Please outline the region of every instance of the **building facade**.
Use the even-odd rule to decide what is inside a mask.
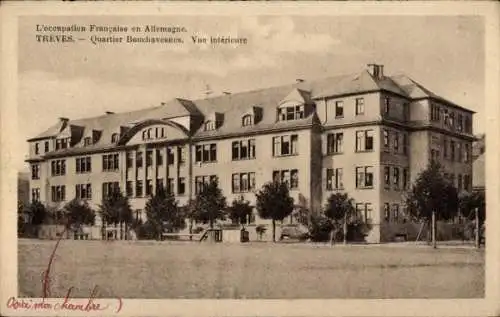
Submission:
[[[196,100],[174,99],[157,107],[126,113],[108,113],[99,117],[75,120],[60,118],[56,124],[34,138],[29,139],[31,175],[30,185],[31,199],[58,208],[74,198],[87,200],[96,208],[104,196],[114,190],[120,190],[129,197],[137,217],[144,217],[144,204],[158,186],[163,186],[176,195],[180,205],[184,205],[195,196],[201,184],[215,177],[229,202],[241,196],[255,205],[255,191],[268,181],[277,180],[287,183],[296,204],[307,208],[312,212],[320,212],[330,194],[343,191],[355,200],[355,207],[372,226],[367,242],[392,241],[405,221],[404,192],[431,159],[440,160],[448,176],[459,190],[472,190],[472,112],[433,93],[407,76],[385,76],[382,65],[370,65],[370,69],[352,75],[338,76],[311,82],[300,80],[290,85]],[[248,221],[255,224],[268,223],[255,215]]]

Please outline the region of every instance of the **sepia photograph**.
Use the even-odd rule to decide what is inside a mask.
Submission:
[[[486,295],[486,224],[491,208],[486,203],[487,106],[486,87],[486,18],[480,15],[336,14],[318,11],[311,15],[274,11],[252,14],[239,10],[240,14],[89,15],[24,15],[17,18],[17,131],[11,131],[10,142],[16,143],[20,158],[13,163],[17,176],[17,215],[17,294],[9,295],[3,305],[17,312],[119,313],[129,299],[298,300],[364,299],[484,299]],[[113,299],[107,307],[99,299]]]

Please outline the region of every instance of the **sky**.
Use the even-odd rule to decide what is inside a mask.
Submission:
[[[203,98],[207,84],[216,96],[224,91],[238,92],[292,83],[298,78],[309,80],[363,71],[369,63],[383,64],[386,75],[404,73],[434,92],[458,104],[477,112],[474,121],[474,133],[484,133],[484,86],[484,22],[481,17],[467,16],[274,16],[200,16],[145,16],[99,17],[81,16],[63,17],[23,17],[19,19],[18,76],[18,144],[26,143],[26,139],[37,135],[55,123],[60,116],[75,119],[101,115],[106,111],[120,112],[156,106],[175,97],[191,99]],[[187,32],[181,34],[185,44],[92,44],[88,39],[92,33],[82,33],[77,36],[88,40],[71,43],[38,43],[34,34],[50,34],[36,32],[36,24],[53,25],[108,25],[143,26],[147,24],[185,27]],[[190,36],[218,36],[247,37],[247,45],[213,45],[191,43]],[[20,161],[18,169],[25,169],[25,164]]]

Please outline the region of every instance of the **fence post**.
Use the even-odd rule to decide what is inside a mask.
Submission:
[[[480,234],[479,229],[480,231],[479,221],[479,217],[478,208],[473,209],[475,210],[475,247],[479,249],[480,247]]]
[[[436,235],[436,217],[435,210],[433,210],[432,213],[432,225],[431,223],[432,229],[431,228],[432,235],[432,244],[434,249],[437,248]]]

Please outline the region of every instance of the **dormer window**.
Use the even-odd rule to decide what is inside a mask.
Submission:
[[[242,122],[242,126],[249,126],[253,125],[253,116],[251,115],[245,115],[244,117],[243,115]]]
[[[204,130],[207,131],[215,130],[215,122],[213,121],[208,121],[204,123]]]
[[[119,134],[117,133],[113,133],[111,138],[111,142],[113,143],[117,143],[119,139]]]
[[[62,138],[60,139],[56,139],[56,144],[55,148],[56,150],[65,149],[68,147],[69,142],[69,138]]]
[[[299,105],[295,106],[291,106],[279,108],[278,113],[278,120],[281,121],[286,121],[302,119],[304,118],[304,105]]]
[[[85,137],[84,140],[84,146],[88,146],[92,144],[92,138],[90,137]]]

